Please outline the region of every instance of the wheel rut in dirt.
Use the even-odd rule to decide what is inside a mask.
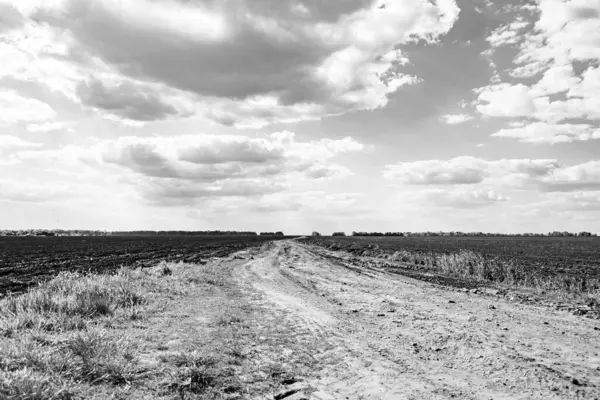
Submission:
[[[529,399],[600,398],[600,347],[597,340],[597,321],[580,319],[563,312],[446,290],[434,285],[377,269],[351,266],[321,255],[296,241],[290,240],[273,243],[251,259],[238,271],[237,278],[253,305],[261,308],[264,319],[259,325],[257,335],[261,340],[255,352],[264,362],[284,367],[303,379],[303,390],[280,398],[349,399],[452,399]]]

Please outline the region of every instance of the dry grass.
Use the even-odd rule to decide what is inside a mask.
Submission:
[[[186,393],[200,399],[218,398],[217,394],[240,387],[230,367],[244,356],[243,346],[235,342],[236,326],[242,324],[245,314],[238,310],[234,312],[224,307],[215,324],[224,347],[210,344],[211,351],[200,345],[150,368],[140,360],[142,348],[147,345],[135,326],[149,329],[148,317],[160,313],[167,313],[183,296],[226,286],[229,272],[211,264],[203,266],[162,262],[153,268],[135,270],[123,268],[113,275],[63,273],[21,295],[6,297],[0,301],[0,399],[60,399],[149,398],[185,398]]]
[[[462,250],[456,253],[444,254],[428,254],[398,251],[386,258],[391,261],[402,262],[410,268],[432,270],[448,275],[485,282],[498,283],[511,286],[531,288],[544,292],[551,292],[556,295],[592,301],[600,299],[600,279],[587,276],[576,277],[563,274],[552,275],[541,273],[533,269],[526,270],[509,261],[486,258],[481,254],[468,250]]]

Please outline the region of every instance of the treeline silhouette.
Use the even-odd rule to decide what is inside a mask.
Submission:
[[[258,232],[246,231],[222,231],[218,230],[210,231],[151,231],[147,230],[131,231],[110,231],[88,230],[66,230],[56,229],[52,230],[40,229],[27,229],[23,230],[0,230],[0,236],[159,236],[249,236],[258,236]],[[279,231],[277,232],[261,232],[259,236],[284,236],[283,232]]]
[[[399,237],[414,237],[437,236],[445,236],[484,237],[496,236],[501,237],[588,237],[597,236],[596,234],[588,232],[582,232],[576,233],[564,231],[555,231],[547,233],[504,233],[482,232],[401,232],[357,232],[353,231],[351,236],[378,237],[394,236]],[[331,236],[344,236],[344,234],[340,232],[336,232]]]

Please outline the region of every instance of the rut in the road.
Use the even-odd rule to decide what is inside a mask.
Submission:
[[[254,305],[261,308],[264,320],[256,321],[258,340],[254,353],[265,368],[284,369],[286,374],[305,378],[309,389],[302,392],[315,398],[430,399],[462,398],[529,399],[595,398],[600,396],[598,344],[592,340],[594,333],[593,321],[586,321],[552,311],[545,317],[538,309],[452,291],[407,278],[345,264],[340,258],[335,262],[294,241],[277,242],[247,263],[237,280],[245,288]]]

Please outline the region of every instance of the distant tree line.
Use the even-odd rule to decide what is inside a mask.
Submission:
[[[146,230],[134,231],[110,231],[88,230],[67,230],[55,229],[51,230],[41,229],[27,229],[23,230],[0,230],[0,236],[258,236],[257,232],[245,231],[221,231],[217,230],[213,231],[150,231]],[[283,232],[279,231],[277,232],[261,232],[260,236],[284,236]]]
[[[109,235],[109,232],[96,230],[68,230],[54,229],[50,230],[44,229],[25,229],[23,230],[0,230],[0,236],[105,236]]]
[[[477,232],[412,232],[359,232],[353,231],[351,236],[378,237],[392,236],[401,237],[414,237],[437,236],[445,236],[452,237],[456,236],[461,237],[491,237],[489,236],[512,237],[593,237],[598,235],[590,232],[582,232],[576,233],[564,231],[557,231],[546,233],[513,233],[509,234],[505,233]],[[337,232],[332,235],[335,236],[344,236],[343,232]]]
[[[109,232],[108,236],[257,236],[257,232],[245,231],[222,231],[218,230],[206,231],[188,231],[178,230],[176,231],[119,231]]]

